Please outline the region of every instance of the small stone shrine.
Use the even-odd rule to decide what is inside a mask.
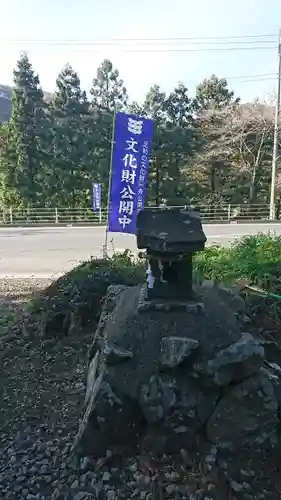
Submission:
[[[137,245],[139,249],[146,249],[148,266],[147,273],[147,288],[145,293],[143,299],[148,301],[155,298],[155,302],[159,304],[159,299],[164,299],[163,306],[167,303],[174,305],[184,305],[183,301],[187,301],[195,298],[194,295],[192,281],[192,257],[194,253],[204,249],[206,238],[202,228],[200,217],[193,211],[172,208],[167,210],[153,209],[144,210],[139,212],[137,220]]]
[[[192,285],[192,254],[203,249],[206,241],[199,216],[188,210],[157,209],[140,212],[137,223],[137,244],[140,249],[146,249],[148,266],[147,283],[136,287],[109,286],[102,312],[89,354],[89,363],[84,412],[75,443],[75,450],[79,456],[103,457],[109,450],[126,450],[130,453],[150,453],[154,456],[173,455],[177,457],[185,449],[191,461],[200,462],[200,470],[222,475],[235,489],[235,497],[217,494],[205,484],[201,489],[202,496],[189,496],[194,499],[243,499],[276,498],[259,495],[260,458],[253,458],[272,452],[279,440],[279,407],[275,387],[276,379],[264,364],[264,347],[257,337],[248,332],[249,319],[246,315],[244,301],[234,290],[209,280],[198,286]]]

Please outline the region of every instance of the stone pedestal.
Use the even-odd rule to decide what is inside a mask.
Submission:
[[[152,306],[152,300],[146,310],[137,310],[143,288],[110,287],[96,335],[91,348],[84,416],[76,441],[76,449],[79,454],[101,457],[110,449],[124,447],[133,448],[132,452],[143,449],[155,454],[170,453],[180,453],[182,447],[197,454],[203,445],[211,442],[220,450],[228,450],[231,455],[241,448],[258,449],[275,445],[278,439],[278,406],[272,384],[262,366],[264,361],[264,349],[252,335],[243,332],[243,323],[238,318],[235,303],[224,300],[225,295],[218,288],[197,290],[202,299],[202,307],[186,309],[171,308],[168,312]]]

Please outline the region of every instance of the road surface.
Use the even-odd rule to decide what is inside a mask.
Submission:
[[[87,259],[91,256],[101,256],[105,233],[105,228],[101,227],[50,227],[46,228],[0,228],[0,278],[6,277],[24,277],[33,276],[41,278],[55,276],[67,271],[80,262]],[[232,241],[246,234],[254,234],[260,232],[274,232],[281,235],[281,224],[254,223],[252,224],[213,224],[204,226],[204,230],[208,240],[208,244],[218,244],[227,245]],[[123,250],[127,248],[136,252],[135,236],[120,234],[109,234],[108,243],[109,250]]]

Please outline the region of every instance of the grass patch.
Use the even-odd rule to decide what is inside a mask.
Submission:
[[[217,279],[231,285],[239,280],[247,280],[249,284],[254,285],[266,291],[281,295],[281,236],[260,233],[256,235],[246,236],[236,241],[228,248],[224,248],[215,246],[207,248],[205,251],[196,255],[194,261],[194,276],[197,282],[201,282],[204,279]],[[261,315],[270,319],[279,324],[281,323],[281,301],[270,298],[247,294],[246,298],[253,315]]]
[[[259,234],[251,236],[246,236],[234,242],[229,248],[225,248],[214,246],[207,248],[203,253],[198,253],[195,257],[195,278],[200,281],[203,279],[217,279],[228,283],[232,283],[239,279],[246,279],[250,282],[268,291],[278,293],[281,289],[281,236],[266,234]]]

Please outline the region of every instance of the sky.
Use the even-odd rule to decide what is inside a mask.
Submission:
[[[268,99],[275,94],[277,66],[277,34],[281,24],[281,0],[275,0],[88,0],[0,0],[0,84],[12,85],[13,70],[21,52],[27,51],[44,90],[54,92],[56,78],[65,63],[69,62],[79,74],[83,88],[89,90],[97,68],[104,58],[109,58],[118,70],[126,85],[131,100],[141,101],[150,86],[156,83],[168,93],[178,82],[183,82],[193,96],[197,84],[212,74],[228,79],[229,87],[246,102],[255,98]],[[245,37],[274,34],[274,37],[223,39],[217,37]],[[138,42],[132,41],[113,43],[109,39],[142,39]],[[167,38],[187,38],[190,40],[167,42]],[[236,46],[252,48],[250,50],[231,50]],[[144,41],[155,38],[164,39],[160,42]],[[267,75],[249,79],[250,75]],[[206,50],[214,47],[228,50]],[[256,50],[261,46],[265,46],[268,50]]]

